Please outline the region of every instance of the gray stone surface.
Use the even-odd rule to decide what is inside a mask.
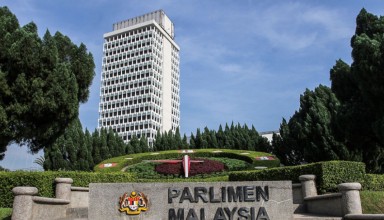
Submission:
[[[344,215],[349,214],[362,214],[362,210],[359,190],[362,188],[360,183],[343,183],[338,185],[339,190],[342,194],[343,209],[343,213]]]
[[[303,198],[315,196],[317,195],[317,191],[315,181],[316,176],[314,175],[303,175],[299,176],[299,178],[300,181],[302,186],[302,194]]]
[[[264,208],[268,215],[270,220],[292,220],[293,216],[292,185],[290,181],[256,181],[254,182],[209,182],[199,183],[112,183],[108,184],[104,183],[100,183],[90,184],[88,218],[93,220],[116,219],[139,220],[169,220],[169,212],[173,210],[177,213],[179,209],[184,211],[184,218],[175,218],[178,219],[187,219],[188,213],[195,211],[197,216],[188,219],[199,220],[214,220],[215,214],[218,219],[236,219],[241,218],[238,211],[241,210],[240,214],[245,215],[252,213],[254,218],[249,217],[249,219],[257,219],[258,212]],[[227,190],[232,187],[244,189],[245,186],[250,186],[248,193],[248,198],[252,200],[257,197],[255,191],[250,190],[254,187],[260,187],[264,190],[267,185],[270,192],[268,202],[261,198],[260,201],[226,202],[210,202],[204,203],[202,198],[206,198],[209,200],[209,192],[204,196],[198,197],[198,202],[195,202],[194,190],[197,187],[203,187],[207,189],[213,186],[213,199],[221,198],[221,190],[223,186]],[[146,211],[134,216],[119,211],[119,198],[125,193],[130,194],[132,191],[144,193],[148,197],[149,203],[149,209]],[[191,191],[192,203],[187,199],[180,201],[180,197],[173,199],[168,204],[168,192],[169,188],[177,190],[181,190],[180,196],[188,197],[188,191]],[[227,215],[233,212],[232,218]],[[225,216],[218,218],[220,213]]]
[[[63,205],[66,205],[70,203],[70,200],[61,199],[53,198],[41,197],[35,196],[34,195],[33,200],[35,203],[46,204],[61,205],[59,204]]]
[[[13,211],[12,216],[12,220],[31,220],[32,218],[33,206],[33,195],[37,194],[39,190],[35,187],[16,187],[12,189],[13,194],[14,192]]]
[[[297,184],[292,184],[293,202],[295,204],[300,204],[304,203],[303,198],[302,189],[302,185],[299,183],[295,183]]]
[[[344,219],[349,220],[384,220],[384,214],[349,214],[345,216]]]
[[[72,199],[71,198],[71,185],[73,182],[74,181],[70,178],[56,178],[55,180],[56,184],[56,188],[55,192],[56,198],[68,200]]]
[[[86,207],[82,208],[69,208],[66,210],[66,214],[67,218],[74,218],[72,219],[79,218],[87,218],[88,216],[88,208]]]
[[[89,188],[81,187],[71,187],[71,201],[70,206],[73,207],[88,207],[89,201]]]
[[[319,196],[308,197],[304,199],[306,204],[307,210],[308,213],[319,214],[333,216],[337,216],[341,217],[343,216],[342,209],[342,202],[341,200],[342,194],[338,193],[332,193],[334,194],[317,195]]]
[[[342,217],[325,216],[321,215],[305,214],[294,214],[294,220],[342,220]]]
[[[51,220],[58,219],[66,217],[66,211],[69,206],[70,205],[65,205],[58,203],[34,203],[33,206],[32,219],[35,220]]]
[[[35,187],[15,187],[12,189],[12,193],[13,192],[15,196],[22,195],[36,195],[38,193],[38,189]]]

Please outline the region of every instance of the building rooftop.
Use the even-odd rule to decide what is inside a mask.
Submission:
[[[170,35],[173,40],[174,36],[174,26],[170,19],[168,17],[163,10],[158,10],[153,12],[152,12],[139,16],[125,20],[118,22],[114,23],[113,26],[113,31],[115,31],[121,29],[130,27],[135,25],[153,20],[157,23]]]

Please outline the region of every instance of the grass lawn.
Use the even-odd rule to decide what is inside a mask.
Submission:
[[[363,212],[365,214],[384,214],[384,191],[361,191],[360,194]]]
[[[0,208],[0,220],[9,220],[11,219],[12,209],[10,208]]]

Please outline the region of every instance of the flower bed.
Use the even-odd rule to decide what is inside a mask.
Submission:
[[[125,171],[128,167],[142,162],[146,160],[156,160],[176,158],[178,159],[182,158],[183,155],[187,154],[193,157],[201,157],[210,158],[215,157],[236,159],[244,161],[247,163],[252,165],[252,167],[260,166],[271,167],[279,167],[280,163],[279,159],[273,156],[273,160],[258,160],[255,158],[265,157],[272,158],[273,155],[264,152],[260,152],[244,150],[218,149],[194,149],[192,150],[175,150],[156,152],[151,152],[135,154],[125,155],[105,160],[95,166],[94,169],[97,172],[108,172]],[[241,167],[235,170],[243,170]],[[116,163],[115,167],[110,165]]]
[[[205,161],[201,163],[191,163],[190,171],[189,175],[192,176],[199,174],[207,174],[224,171],[224,164],[218,161],[206,159],[198,159],[197,157],[197,160]],[[184,172],[183,167],[181,163],[163,163],[156,165],[155,170],[157,172],[164,175],[180,175],[184,174]]]

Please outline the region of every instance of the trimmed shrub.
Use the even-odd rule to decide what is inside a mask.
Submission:
[[[227,158],[223,158],[211,157],[208,159],[218,161],[224,164],[226,172],[227,171],[237,171],[253,169],[253,165],[250,164],[245,161],[237,159]]]
[[[95,173],[85,172],[63,171],[30,172],[20,171],[15,172],[0,172],[0,185],[3,187],[0,187],[0,207],[12,207],[13,200],[14,196],[11,190],[17,186],[30,186],[38,188],[39,192],[38,195],[45,197],[54,197],[54,192],[55,188],[54,179],[58,177],[72,178],[74,182],[72,185],[75,186],[88,187],[89,183],[114,182],[132,182],[136,180],[133,174],[125,173],[121,172],[117,173]]]
[[[376,174],[367,174],[365,177],[364,181],[361,182],[362,186],[362,190],[379,191],[383,191],[384,189],[384,175]]]
[[[321,162],[297,166],[276,168],[254,171],[243,171],[230,173],[229,177],[229,181],[262,181],[285,180],[290,180],[295,183],[299,183],[299,176],[307,174],[312,174],[316,176],[316,182],[318,193],[333,192],[337,191],[337,185],[341,183],[350,182],[363,182],[365,175],[365,164],[360,162],[340,161],[328,161],[326,162]]]

